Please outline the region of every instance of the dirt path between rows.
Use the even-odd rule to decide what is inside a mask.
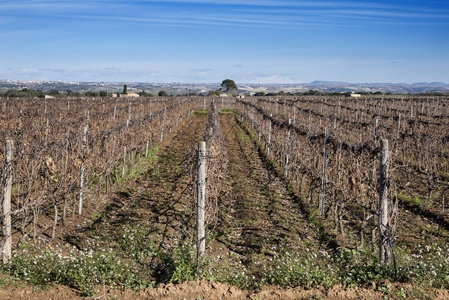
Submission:
[[[259,157],[257,150],[252,140],[236,122],[233,115],[221,115],[220,120],[227,150],[229,159],[229,174],[225,180],[225,184],[229,187],[226,194],[221,197],[221,204],[219,214],[222,223],[218,230],[222,236],[221,241],[234,251],[244,255],[253,252],[268,254],[273,254],[279,246],[288,244],[292,246],[303,245],[305,240],[310,245],[318,245],[317,235],[312,225],[305,220],[304,214],[288,193],[283,183],[268,171]]]

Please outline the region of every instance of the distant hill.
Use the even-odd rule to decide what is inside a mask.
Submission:
[[[237,83],[240,93],[252,93],[256,92],[275,93],[281,91],[294,93],[299,92],[305,92],[311,90],[317,90],[321,92],[374,92],[379,91],[383,93],[390,92],[396,94],[423,93],[428,92],[440,92],[449,93],[449,84],[440,82],[422,82],[409,84],[405,83],[352,83],[336,81],[321,81],[317,80],[309,83],[287,84],[265,84]],[[69,90],[73,92],[92,91],[98,91],[102,90],[110,92],[122,92],[125,82],[77,82],[55,81],[22,81],[0,80],[0,91],[6,91],[10,89],[21,89],[25,88],[45,91],[55,90],[65,92]],[[144,91],[148,93],[156,94],[162,90],[174,95],[191,93],[204,94],[211,90],[216,90],[220,88],[220,83],[150,83],[138,82],[132,83],[126,82],[129,91],[139,92]]]

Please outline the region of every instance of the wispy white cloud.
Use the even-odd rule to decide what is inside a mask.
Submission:
[[[316,7],[361,7],[384,8],[391,8],[395,6],[389,5],[381,4],[374,2],[370,3],[357,1],[336,2],[338,1],[299,1],[293,0],[289,1],[259,0],[219,0],[221,1],[213,0],[163,0],[165,1],[157,0],[143,0],[145,1],[138,1],[142,3],[147,2],[169,2],[173,3],[194,4],[202,4],[222,6],[233,5],[241,6],[274,7],[303,7],[307,8]]]
[[[389,12],[394,11],[415,12],[417,16],[438,16],[445,17],[449,10],[433,9],[429,9],[425,2],[421,5],[407,3],[406,5],[400,5],[396,3],[387,3],[356,1],[298,1],[294,0],[290,1],[281,1],[261,0],[257,1],[247,0],[223,0],[219,1],[213,0],[167,0],[163,1],[157,0],[146,0],[138,2],[145,3],[151,2],[154,3],[159,3],[163,2],[189,4],[203,4],[213,6],[221,6],[221,9],[226,9],[226,7],[231,5],[232,9],[243,9],[247,7],[269,10],[274,13],[278,13],[280,9],[292,13],[296,12],[316,9],[316,12],[323,12],[330,10],[334,12],[351,9],[356,13],[356,9],[362,9],[366,11],[382,11]]]
[[[81,11],[86,9],[90,9],[99,8],[100,6],[98,1],[50,1],[46,0],[42,1],[25,1],[17,0],[11,1],[8,0],[0,2],[0,11],[16,12],[29,13],[51,13],[65,11]]]
[[[40,0],[33,1],[19,0],[12,1],[8,0],[0,2],[0,12],[7,14],[15,14],[56,16],[60,15],[71,18],[87,18],[101,20],[113,20],[117,21],[151,23],[169,26],[239,26],[252,27],[256,26],[277,27],[289,27],[298,28],[306,26],[317,26],[336,25],[335,22],[341,25],[351,25],[361,19],[374,22],[383,21],[399,24],[411,19],[416,22],[426,18],[428,23],[449,21],[449,12],[442,10],[432,10],[425,7],[409,5],[405,7],[392,4],[383,4],[355,1],[341,2],[319,1],[279,1],[263,0],[259,1],[241,0],[224,0],[220,1],[206,0],[131,1],[133,2],[92,0],[68,1]],[[185,5],[178,9],[176,4],[202,4],[207,5],[202,7],[194,6],[190,8]]]

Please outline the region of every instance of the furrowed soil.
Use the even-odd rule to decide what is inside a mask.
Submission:
[[[270,255],[277,252],[277,246],[282,245],[301,246],[305,240],[310,247],[315,248],[319,243],[313,226],[305,220],[304,214],[290,196],[282,182],[271,174],[259,157],[258,152],[252,140],[236,122],[233,115],[221,115],[220,119],[229,159],[229,174],[225,182],[227,187],[225,195],[221,197],[219,213],[221,224],[217,230],[220,236],[219,240],[231,250],[243,255],[253,252],[266,254]]]
[[[281,179],[275,176],[265,161],[260,158],[257,147],[251,138],[236,121],[233,114],[218,116],[228,157],[227,172],[222,180],[223,188],[218,197],[218,220],[215,226],[209,226],[206,255],[217,258],[224,268],[248,266],[248,276],[258,276],[265,261],[257,269],[252,262],[256,259],[268,259],[280,253],[287,247],[292,247],[300,251],[323,251],[325,246],[320,242],[316,227],[305,219],[305,213],[290,195]],[[59,228],[60,238],[52,243],[50,247],[87,249],[112,246],[122,231],[130,226],[140,225],[152,228],[150,236],[154,241],[159,252],[166,251],[181,241],[192,239],[195,234],[195,192],[196,148],[206,129],[207,115],[193,115],[177,127],[157,151],[152,152],[150,163],[141,164],[142,172],[117,186],[100,205],[87,205],[83,219],[71,218],[64,227]],[[166,281],[153,288],[120,290],[106,286],[97,286],[93,297],[87,299],[298,299],[385,299],[386,295],[382,290],[387,288],[394,292],[403,289],[407,291],[416,290],[412,285],[383,282],[366,287],[348,288],[338,285],[328,288],[284,288],[266,285],[262,288],[241,289],[229,284],[202,279],[176,284]],[[78,291],[67,286],[56,285],[45,288],[37,288],[19,280],[0,287],[0,299],[82,299]],[[423,298],[448,299],[449,293],[445,290],[419,291]]]

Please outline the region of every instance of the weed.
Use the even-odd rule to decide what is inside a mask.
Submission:
[[[432,192],[434,193],[430,193],[429,197],[423,202],[424,206],[426,209],[430,209],[434,207],[435,205],[435,204],[440,197],[440,193],[438,192]]]
[[[64,284],[78,289],[83,296],[88,296],[93,294],[93,286],[97,284],[121,286],[125,288],[132,288],[151,287],[154,283],[142,273],[135,271],[131,265],[125,262],[121,262],[113,251],[90,251],[86,252],[82,251],[72,250],[69,254],[63,256],[61,252],[44,251],[39,253],[26,252],[20,256],[15,255],[11,261],[2,266],[2,271],[11,276],[25,280],[32,285],[43,286],[47,286],[53,283]]]
[[[196,256],[196,245],[192,242],[181,242],[181,243],[167,252],[159,254],[162,261],[162,267],[164,270],[165,280],[175,283],[180,283],[196,279],[205,278],[211,280],[215,278],[209,269],[210,265],[210,260],[206,257],[202,257],[198,262]]]
[[[344,285],[349,286],[356,286],[372,282],[376,282],[385,279],[394,280],[395,276],[393,268],[387,265],[383,265],[379,264],[377,257],[372,254],[369,250],[356,251],[355,249],[342,249],[332,258],[340,271],[341,280]]]
[[[263,273],[266,283],[284,286],[297,286],[310,287],[320,285],[327,286],[331,286],[337,282],[337,269],[335,269],[329,264],[324,263],[322,262],[331,258],[326,254],[320,253],[320,255],[307,250],[300,252],[293,249],[289,251],[285,251],[274,259],[272,264],[271,264],[265,269]]]
[[[192,113],[192,115],[207,115],[209,114],[209,110],[202,110],[196,109],[198,110],[194,110]]]
[[[219,114],[236,114],[236,110],[234,109],[224,109],[220,110]]]
[[[396,291],[395,295],[400,298],[406,299],[407,297],[407,295],[404,289],[402,288],[397,292]]]
[[[213,231],[209,231],[206,237],[206,244],[210,243],[212,241],[216,240],[219,235],[218,233]],[[188,214],[191,212],[187,211],[187,215]]]
[[[417,205],[421,204],[421,203],[420,199],[416,196],[415,196],[411,198],[410,196],[404,195],[400,193],[397,194],[398,199],[407,204],[413,204]]]
[[[123,251],[123,256],[134,259],[138,263],[143,264],[148,263],[151,259],[157,255],[156,246],[153,241],[149,236],[149,234],[154,231],[139,225],[136,226],[128,226],[119,234],[118,239],[119,243],[125,251]]]

